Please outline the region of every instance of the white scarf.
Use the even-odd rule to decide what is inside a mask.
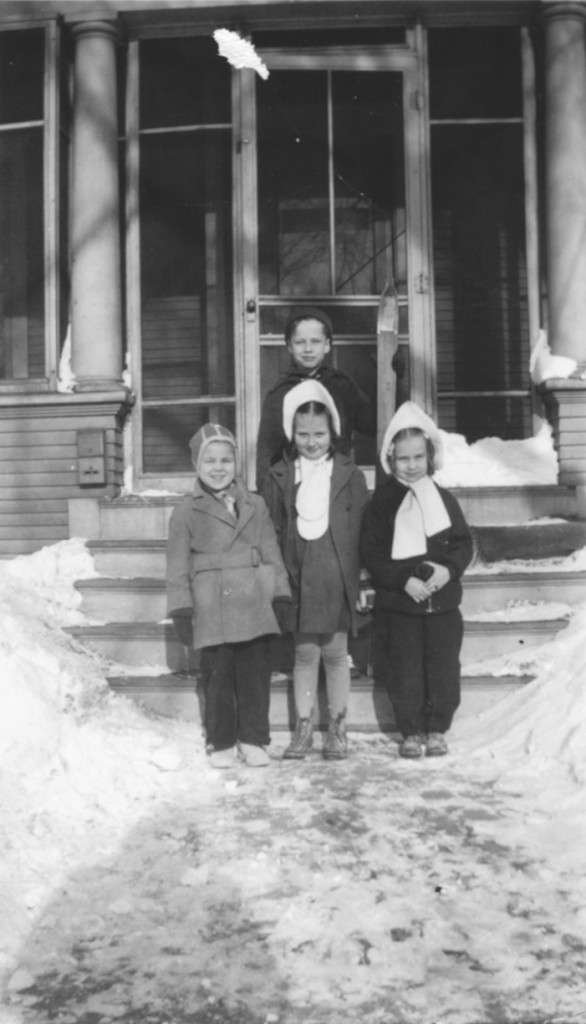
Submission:
[[[391,556],[394,559],[402,559],[427,554],[427,539],[452,525],[448,513],[438,490],[428,475],[410,486],[396,514]]]
[[[327,454],[317,460],[308,460],[300,455],[295,461],[295,483],[299,485],[296,496],[297,528],[299,535],[306,540],[317,539],[327,532],[329,524],[329,511],[331,480],[333,469],[333,459]]]

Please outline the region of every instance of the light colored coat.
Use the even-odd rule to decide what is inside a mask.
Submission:
[[[171,516],[167,551],[167,613],[193,607],[194,648],[245,641],[267,634],[278,634],[280,630],[272,608],[273,598],[290,596],[290,588],[272,523],[263,499],[238,485],[236,499],[239,515],[236,521],[221,502],[203,489],[197,480],[193,494],[185,498]]]

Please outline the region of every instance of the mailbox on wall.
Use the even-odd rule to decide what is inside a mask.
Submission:
[[[78,479],[80,486],[99,486],[106,484],[106,471],[105,456],[106,452],[105,431],[93,429],[77,431]]]

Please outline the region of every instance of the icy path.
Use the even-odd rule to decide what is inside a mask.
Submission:
[[[192,788],[184,771],[174,780],[172,799],[161,799],[125,836],[108,835],[108,821],[96,821],[93,862],[69,875],[38,921],[23,949],[3,1023],[109,1024],[110,1020],[146,1024],[362,1024],[459,1024],[586,1021],[586,878],[575,871],[583,856],[583,830],[565,821],[562,837],[553,818],[512,788],[498,787],[486,766],[469,767],[459,754],[442,761],[401,762],[390,738],[352,737],[352,758],[345,764],[325,764],[317,754],[302,764],[274,760],[267,770],[238,769],[214,775],[200,756],[194,756]]]

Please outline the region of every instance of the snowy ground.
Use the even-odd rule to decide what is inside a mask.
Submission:
[[[107,689],[101,664],[75,645],[60,627],[81,621],[71,581],[94,571],[82,542],[70,541],[0,567],[0,984],[0,1024],[189,1024],[503,1024],[586,1023],[586,688],[584,684],[586,605],[540,658],[539,678],[491,711],[455,725],[448,759],[400,762],[393,738],[353,736],[348,763],[326,765],[317,754],[301,765],[279,760],[286,737],[275,735],[270,768],[213,773],[194,726],[149,717]]]

